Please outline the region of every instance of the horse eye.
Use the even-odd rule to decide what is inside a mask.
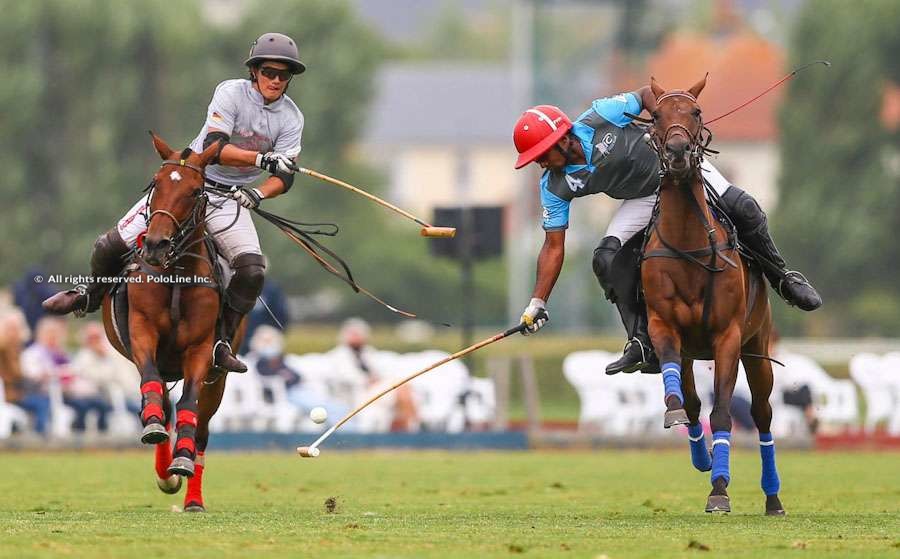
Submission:
[[[701,115],[701,110],[698,108],[697,108],[692,111],[693,115],[693,116],[698,117]]]

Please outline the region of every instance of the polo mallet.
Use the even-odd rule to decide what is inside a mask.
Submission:
[[[320,453],[318,446],[339,428],[368,406],[385,395],[421,375],[446,363],[459,358],[516,333],[522,333],[527,326],[524,322],[516,326],[470,346],[400,380],[377,394],[350,412],[334,425],[327,430],[311,445],[298,447],[296,452],[303,457],[317,457]]]
[[[321,180],[344,188],[361,195],[407,218],[412,220],[422,227],[420,232],[422,236],[426,237],[441,238],[450,238],[454,237],[456,233],[456,229],[451,227],[436,227],[420,219],[408,212],[388,202],[350,184],[323,174],[311,169],[294,166],[293,168],[295,172],[299,172]]]

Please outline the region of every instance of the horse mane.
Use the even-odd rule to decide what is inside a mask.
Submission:
[[[189,147],[185,147],[182,151],[179,157],[180,160],[187,160],[189,156],[193,153],[192,149]]]

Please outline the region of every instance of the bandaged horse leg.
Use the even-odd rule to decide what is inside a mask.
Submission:
[[[257,298],[262,291],[265,276],[266,260],[262,254],[244,253],[235,257],[231,263],[234,273],[225,294],[225,303],[223,311],[221,327],[221,336],[214,348],[214,364],[229,371],[238,372],[245,372],[248,367],[235,357],[231,344],[243,318],[254,306]]]
[[[58,293],[43,301],[42,306],[49,314],[63,315],[73,312],[76,316],[81,317],[98,309],[102,302],[103,296],[112,283],[101,278],[117,276],[122,269],[124,256],[130,249],[115,227],[97,238],[94,244],[90,265],[92,281],[85,285],[79,285],[69,290]]]
[[[688,418],[688,434],[692,463],[697,470],[704,472],[711,470],[711,453],[707,446],[702,426],[699,420],[701,408],[701,401],[696,391],[692,359],[682,359],[681,383],[684,400],[684,408]]]
[[[689,420],[686,412],[683,408],[685,399],[682,390],[681,367],[681,341],[680,334],[656,314],[650,316],[649,331],[653,345],[658,351],[665,392],[666,411],[664,417],[664,427],[669,428],[675,425],[688,424]]]
[[[612,375],[620,372],[631,373],[638,370],[648,373],[659,372],[658,360],[656,359],[647,329],[646,307],[638,297],[638,284],[640,277],[637,271],[637,262],[632,266],[625,264],[621,266],[630,273],[614,273],[617,268],[617,255],[621,254],[622,246],[621,241],[615,236],[606,236],[595,250],[592,264],[594,272],[608,300],[615,304],[627,334],[628,338],[622,357],[607,366],[606,374]]]
[[[779,498],[780,482],[775,459],[775,443],[771,431],[772,408],[769,402],[773,384],[772,365],[767,359],[747,358],[743,361],[752,398],[751,413],[759,433],[759,441],[762,472],[761,477],[761,486],[766,497],[765,514],[773,516],[780,516],[785,514],[784,508]],[[743,349],[745,353],[764,355],[769,341],[763,340],[760,333],[746,344]]]
[[[226,376],[222,375],[210,384],[204,384],[201,389],[197,428],[195,437],[196,447],[196,454],[195,473],[188,481],[187,489],[184,500],[184,512],[206,512],[202,492],[202,482],[205,469],[205,452],[208,444],[209,434],[208,424],[210,419],[217,411],[225,385]]]
[[[184,375],[183,390],[182,395],[177,404],[176,421],[175,425],[177,436],[174,451],[174,458],[168,470],[169,473],[190,477],[195,474],[196,436],[198,421],[199,398],[210,367],[210,341],[194,345],[185,350],[182,364]]]
[[[168,439],[155,445],[155,469],[157,485],[162,492],[169,494],[176,494],[180,490],[182,483],[182,478],[177,475],[172,475],[168,473],[168,468],[171,463],[173,458],[171,442]],[[172,408],[167,391],[165,391],[163,401],[163,407],[166,419],[164,425],[165,430],[168,432],[171,428]]]
[[[714,391],[714,404],[710,418],[711,428],[713,432],[711,481],[712,489],[707,502],[706,512],[730,512],[730,500],[727,493],[727,487],[730,482],[730,449],[732,422],[730,411],[732,397],[737,377],[738,357],[741,351],[741,332],[738,324],[722,333],[714,350],[715,368]]]
[[[785,301],[806,311],[814,310],[822,305],[822,298],[801,273],[787,270],[785,261],[775,245],[768,228],[766,215],[752,195],[734,186],[730,186],[720,198],[722,207],[734,223],[738,231],[738,236],[742,244],[761,257],[760,265],[773,288]]]

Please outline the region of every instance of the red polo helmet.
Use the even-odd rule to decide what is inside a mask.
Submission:
[[[572,128],[572,123],[565,113],[556,106],[548,105],[538,105],[524,112],[515,125],[513,136],[514,143],[519,154],[514,168],[518,169],[534,161],[545,153]]]

